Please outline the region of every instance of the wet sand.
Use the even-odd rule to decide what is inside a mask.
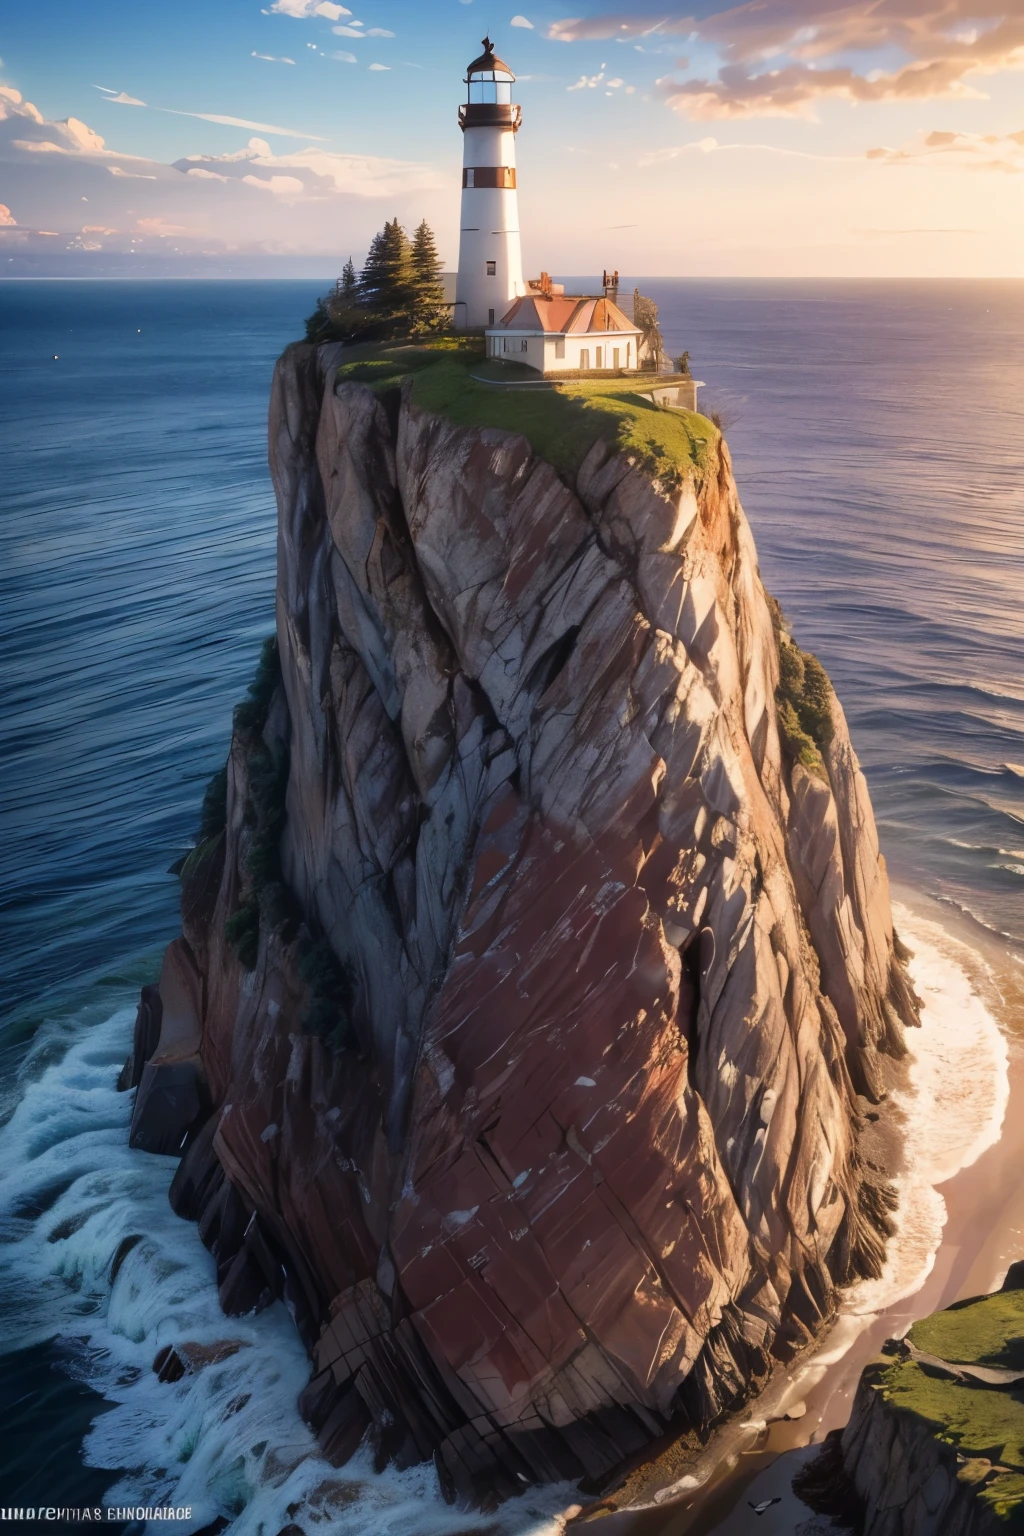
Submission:
[[[961,914],[905,890],[894,890],[894,899],[906,907],[920,934],[934,936],[937,924],[944,937],[943,950],[965,974],[973,990],[997,1024],[1007,1044],[1008,1099],[1000,1137],[975,1160],[935,1186],[945,1205],[945,1222],[929,1273],[917,1289],[866,1317],[843,1314],[815,1352],[801,1357],[773,1380],[764,1394],[726,1425],[689,1472],[701,1483],[664,1490],[654,1506],[604,1517],[600,1528],[611,1536],[713,1536],[791,1536],[808,1521],[807,1536],[822,1527],[792,1493],[790,1479],[829,1430],[846,1424],[861,1371],[888,1337],[903,1335],[916,1319],[962,1298],[990,1291],[1000,1283],[1010,1263],[1024,1255],[1024,1186],[1019,1172],[1024,1151],[1024,958]],[[927,1124],[927,1102],[923,1103],[923,1131],[941,1144],[960,1129],[954,1109],[950,1124]],[[950,977],[947,1003],[968,1030],[977,1027]],[[927,1222],[926,1191],[914,1191],[906,1201]],[[749,1506],[774,1497],[780,1500],[759,1516]],[[911,1255],[908,1274],[923,1255]],[[965,1124],[971,1112],[965,1100]]]

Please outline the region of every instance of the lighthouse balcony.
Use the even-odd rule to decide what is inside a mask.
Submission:
[[[517,133],[521,124],[521,107],[516,104],[489,102],[469,102],[460,104],[458,114],[459,126],[464,132],[467,128],[484,127],[497,127]]]

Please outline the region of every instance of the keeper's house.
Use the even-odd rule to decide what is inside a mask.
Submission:
[[[552,283],[546,272],[539,279],[527,282],[527,295],[515,299],[502,318],[485,330],[487,355],[523,364],[544,375],[596,372],[611,373],[636,370],[642,365],[644,348],[641,331],[618,302],[618,282],[607,277],[603,295],[565,295],[562,285]]]

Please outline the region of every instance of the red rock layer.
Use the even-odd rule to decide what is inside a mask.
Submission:
[[[296,347],[278,364],[271,413],[271,462],[280,508],[278,624],[283,684],[262,737],[276,762],[290,752],[282,868],[308,927],[352,967],[356,1049],[332,1050],[306,1030],[295,937],[263,915],[256,968],[245,972],[224,940],[224,924],[250,887],[251,789],[244,741],[232,744],[227,834],[187,875],[175,1012],[178,1062],[188,1040],[216,1111],[182,1163],[174,1198],[205,1225],[229,1308],[286,1294],[315,1351],[306,1409],[331,1455],[345,1457],[368,1429],[382,1459],[435,1456],[443,1487],[509,1494],[534,1478],[601,1476],[674,1424],[708,1425],[831,1315],[839,1285],[878,1266],[884,1238],[856,1148],[857,1090],[877,1092],[880,1052],[895,1053],[914,1008],[894,952],[886,882],[867,794],[837,702],[825,781],[783,758],[774,708],[778,661],[768,606],[723,442],[693,484],[671,494],[598,444],[571,487],[518,436],[456,427],[402,400],[334,381],[329,352]]]

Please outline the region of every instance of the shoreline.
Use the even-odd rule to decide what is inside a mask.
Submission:
[[[954,1109],[964,1069],[977,1064],[976,1042],[959,1042],[962,1059],[938,1061],[917,1051],[913,1031],[907,1041],[915,1057],[913,1103],[899,1086],[892,1091],[897,1111],[904,1116],[901,1165],[891,1175],[902,1196],[883,1278],[850,1288],[835,1322],[818,1345],[797,1359],[718,1432],[696,1462],[690,1476],[630,1507],[604,1517],[601,1528],[613,1536],[729,1536],[751,1529],[746,1499],[781,1499],[757,1523],[762,1536],[792,1536],[794,1518],[812,1520],[812,1512],[792,1495],[791,1476],[828,1432],[846,1424],[861,1371],[887,1338],[906,1333],[914,1321],[957,1300],[996,1289],[1013,1259],[1024,1256],[1024,1192],[1017,1175],[1024,1138],[1024,968],[998,939],[945,904],[907,888],[894,885],[893,900],[898,929],[914,956],[911,969],[926,1006],[944,1008],[944,1039],[928,1038],[930,1046],[955,1046],[964,1008],[971,1002],[998,1028],[1001,1051],[996,1047],[1002,1085],[990,1078],[989,1124],[970,1122],[967,1138],[957,1120],[945,1122],[953,1137],[936,1135],[935,1110],[942,1107],[942,1085],[935,1080],[946,1067],[945,1109]],[[929,980],[919,966],[936,962],[936,952],[944,974]],[[921,1248],[929,1225],[934,1241]]]

